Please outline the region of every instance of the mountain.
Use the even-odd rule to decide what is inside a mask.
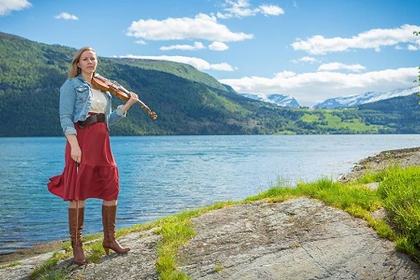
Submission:
[[[117,81],[125,87],[139,94],[141,100],[158,113],[159,119],[154,122],[150,121],[139,107],[135,107],[128,112],[128,117],[111,128],[112,135],[160,135],[183,134],[257,134],[280,133],[305,133],[304,129],[294,125],[302,113],[277,107],[271,104],[250,100],[237,94],[231,87],[223,85],[209,75],[201,72],[189,65],[174,62],[146,60],[99,57],[98,73]],[[66,79],[66,74],[75,49],[63,46],[39,43],[17,36],[0,32],[0,118],[3,122],[0,126],[0,136],[43,136],[62,135],[58,117],[59,88]],[[120,102],[114,97],[113,106],[117,106]]]
[[[331,98],[319,103],[314,106],[315,109],[324,109],[343,108],[352,107],[360,105],[388,99],[395,97],[402,96],[407,96],[419,92],[418,86],[414,86],[406,89],[399,89],[383,92],[367,92],[363,94],[359,95],[354,95],[350,96],[342,97]]]
[[[300,106],[300,105],[296,99],[292,97],[278,94],[272,94],[268,96],[268,100],[269,100],[279,106],[284,107],[295,108],[299,108]]]
[[[147,59],[123,58],[118,59],[113,61],[121,64],[130,65],[144,69],[150,70],[154,70],[163,72],[175,75],[182,78],[207,85],[210,87],[226,91],[230,91],[230,88],[220,83],[213,77],[196,69],[192,66],[188,64],[181,63],[169,61],[162,61]]]
[[[139,106],[132,108],[125,119],[112,126],[111,135],[153,135],[238,134],[340,134],[363,133],[420,133],[418,99],[417,95],[401,97],[368,104],[372,107],[354,107],[350,109],[321,109],[293,108],[281,107],[272,103],[278,98],[274,96],[268,103],[247,98],[236,93],[230,86],[222,84],[212,77],[186,64],[163,61],[99,57],[98,73],[117,81],[125,87],[139,94],[140,99],[158,113],[158,120],[153,122],[146,116]],[[43,44],[13,35],[0,32],[0,136],[62,136],[58,113],[59,89],[67,77],[67,71],[75,49],[64,46]],[[118,99],[113,98],[113,108],[121,103]],[[284,101],[289,99],[278,97]]]
[[[247,98],[260,101],[274,104],[281,107],[294,108],[298,108],[301,106],[300,105],[296,99],[292,97],[284,95],[278,94],[262,95],[247,93],[241,93],[240,95],[247,97]]]
[[[392,133],[420,133],[420,95],[416,93],[406,96],[400,96],[367,104],[359,105],[357,108],[359,114],[364,121],[372,125],[378,125],[387,128],[382,132],[392,131]]]

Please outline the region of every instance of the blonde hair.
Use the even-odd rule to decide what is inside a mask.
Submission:
[[[71,78],[75,77],[81,73],[81,69],[76,65],[79,63],[82,53],[86,51],[91,51],[95,53],[96,56],[96,52],[93,48],[89,47],[84,47],[80,49],[74,54],[73,58],[68,74],[69,77]]]

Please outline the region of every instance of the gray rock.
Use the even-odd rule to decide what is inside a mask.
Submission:
[[[97,264],[91,262],[85,266],[79,266],[72,264],[72,260],[68,259],[61,262],[55,267],[56,271],[63,269],[71,272],[66,276],[70,279],[111,279],[115,280],[120,279],[159,279],[155,267],[157,256],[157,250],[156,246],[161,236],[153,233],[154,229],[148,231],[137,233],[131,233],[119,239],[120,243],[124,246],[130,247],[131,251],[127,254],[123,255],[111,254],[102,258],[101,262]],[[18,265],[8,268],[0,269],[0,279],[30,279],[29,276],[33,271],[35,267],[40,265],[52,256],[54,252],[51,252],[31,258],[20,260]]]
[[[379,186],[379,183],[377,182],[374,182],[370,183],[364,185],[371,190],[377,190]]]
[[[352,217],[345,212],[325,205],[319,201],[306,198],[300,198],[279,203],[257,203],[226,208],[208,213],[192,220],[198,234],[179,251],[179,268],[194,279],[361,279],[420,279],[420,268],[406,256],[396,251],[392,242],[378,237],[365,221]]]
[[[354,279],[420,279],[420,268],[405,255],[397,252],[393,243],[385,239],[381,239],[363,220],[355,218],[341,210],[326,206],[320,201],[307,198],[299,198],[279,203],[258,202],[250,204],[234,206],[209,212],[192,220],[197,235],[180,250],[178,256],[179,269],[194,279]],[[153,233],[154,229],[144,232],[128,234],[119,240],[122,244],[132,249],[127,255],[114,254],[102,258],[101,262],[97,264],[92,263],[81,267],[72,265],[70,258],[57,265],[56,269],[66,268],[68,279],[159,279],[155,268],[157,256],[157,244],[161,237]],[[35,267],[51,256],[53,252],[20,261],[18,266],[0,269],[0,279],[27,279]]]
[[[381,220],[386,220],[388,219],[387,210],[386,212],[385,208],[379,208],[378,210],[374,211],[371,215],[374,219]]]
[[[115,280],[119,279],[123,280],[130,279],[159,279],[155,268],[157,256],[156,244],[160,240],[160,236],[153,233],[153,229],[148,231],[139,233],[133,233],[123,237],[119,240],[122,245],[130,247],[131,249],[129,253],[124,255],[120,255],[114,254],[104,257],[101,262],[97,264],[91,263],[84,267],[74,271],[69,275],[70,279],[111,279]]]
[[[49,259],[55,252],[49,252],[35,256],[17,261],[17,265],[10,267],[0,269],[0,279],[30,279],[29,276],[37,266]]]

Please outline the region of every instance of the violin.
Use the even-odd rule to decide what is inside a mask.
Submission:
[[[131,95],[129,91],[115,81],[110,80],[100,75],[95,73],[91,81],[93,87],[98,89],[102,91],[108,91],[115,96],[120,99],[124,101],[125,101],[129,100]],[[140,105],[142,109],[152,120],[156,120],[157,118],[157,114],[153,111],[144,103],[138,98],[136,100]]]

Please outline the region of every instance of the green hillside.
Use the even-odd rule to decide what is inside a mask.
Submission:
[[[290,121],[284,118],[283,114],[289,115],[287,110],[280,112],[274,107],[261,103],[256,103],[234,93],[209,76],[183,64],[171,62],[160,62],[142,60],[135,62],[125,59],[101,58],[98,72],[118,82],[139,94],[141,99],[159,114],[159,121],[151,122],[139,107],[130,110],[129,117],[113,127],[112,133],[120,135],[165,134],[232,134],[271,133],[265,127],[265,118],[276,122],[280,129],[295,129]],[[58,118],[58,106],[59,88],[66,78],[67,67],[75,49],[54,45],[48,45],[34,42],[12,35],[1,33],[0,50],[0,117],[3,121],[0,127],[0,136],[30,136],[61,135]],[[182,76],[173,74],[181,69],[185,70]],[[119,101],[115,99],[114,106],[118,105]]]
[[[376,107],[362,107],[358,109],[332,110],[289,109],[249,99],[235,93],[231,87],[221,84],[208,74],[203,73],[188,65],[174,62],[100,57],[98,73],[115,80],[134,92],[160,116],[156,122],[151,122],[139,107],[131,109],[127,118],[112,127],[111,134],[116,135],[162,135],[185,134],[303,134],[326,133],[420,133],[418,122],[418,102],[415,97],[398,99],[397,103],[391,100],[392,105],[371,105]],[[0,129],[0,136],[43,136],[62,135],[58,117],[59,88],[66,79],[68,66],[73,54],[76,50],[65,46],[43,44],[5,33],[0,33],[0,118],[2,122]],[[114,97],[113,106],[119,105],[119,101]],[[408,112],[403,108],[410,108],[417,113]],[[388,109],[396,107],[391,115]]]
[[[167,61],[150,60],[142,59],[122,58],[117,59],[112,59],[113,62],[117,63],[130,65],[149,70],[154,70],[163,72],[175,75],[182,78],[197,82],[202,83],[211,87],[222,90],[226,90],[225,86],[219,83],[216,79],[209,75],[205,73],[199,71],[190,65],[175,62]]]
[[[365,122],[377,125],[385,126],[387,130],[393,133],[420,133],[420,97],[417,93],[412,95],[401,97],[396,97],[391,99],[379,101],[374,103],[366,104],[359,106],[359,113]]]

